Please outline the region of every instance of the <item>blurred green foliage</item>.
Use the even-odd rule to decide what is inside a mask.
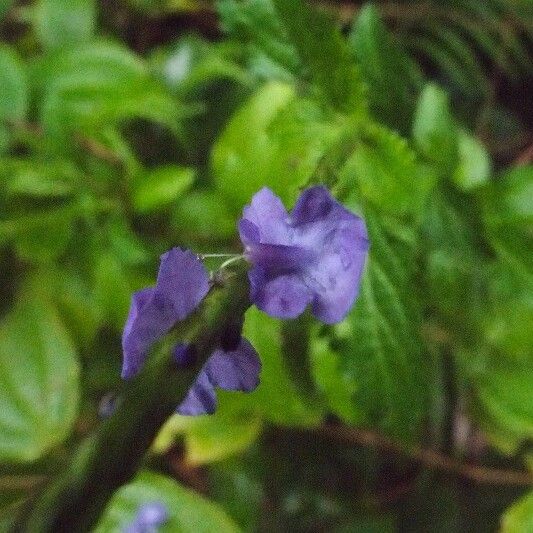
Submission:
[[[264,361],[260,387],[252,394],[221,393],[217,414],[196,419],[173,416],[162,430],[138,477],[115,494],[96,531],[114,531],[131,521],[140,502],[157,499],[168,503],[172,519],[161,531],[491,531],[501,527],[507,533],[530,531],[533,513],[523,482],[506,483],[505,473],[533,466],[533,266],[532,262],[533,166],[518,164],[531,128],[531,103],[514,110],[497,85],[527,94],[533,46],[533,12],[529,1],[455,0],[445,5],[433,0],[356,5],[336,14],[334,4],[317,8],[297,0],[220,0],[216,3],[145,0],[125,2],[41,0],[0,3],[0,396],[0,530],[41,483],[63,467],[76,442],[96,428],[101,400],[120,385],[120,337],[132,292],[154,281],[159,254],[173,246],[188,246],[199,252],[239,252],[235,224],[243,206],[262,185],[270,186],[290,207],[303,187],[322,182],[367,222],[372,245],[359,299],[345,322],[327,328],[305,318],[283,323],[250,308],[244,330]],[[504,473],[501,481],[466,483],[458,472],[417,459],[417,449],[427,447],[457,463],[470,462]],[[361,441],[361,428],[399,444],[408,454],[394,453],[379,440]],[[331,437],[322,428],[349,430],[359,441]],[[219,503],[210,502],[178,484],[172,477]]]

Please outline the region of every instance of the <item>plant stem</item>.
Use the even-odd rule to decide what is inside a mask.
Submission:
[[[109,499],[117,488],[131,479],[139,467],[145,454],[162,425],[175,410],[193,383],[201,367],[218,344],[226,328],[245,312],[249,305],[247,277],[243,269],[223,287],[213,291],[194,316],[159,344],[159,348],[152,351],[147,363],[139,375],[125,385],[121,400],[114,414],[102,423],[97,431],[82,442],[66,470],[37,497],[30,509],[24,509],[14,530],[39,533],[62,531],[76,532],[87,531],[95,524]],[[197,363],[187,368],[179,368],[173,363],[172,350],[176,342],[185,338],[196,347]]]

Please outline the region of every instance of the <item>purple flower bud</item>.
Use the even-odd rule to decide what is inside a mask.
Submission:
[[[329,324],[341,321],[346,315],[357,297],[362,273],[369,245],[367,231],[363,220],[347,210],[333,198],[326,188],[318,186],[307,189],[301,194],[291,214],[288,214],[280,199],[266,187],[255,194],[250,205],[246,206],[239,224],[239,230],[246,256],[253,266],[249,272],[251,299],[256,306],[268,314],[278,318],[296,318],[311,304],[313,314],[320,320]]]
[[[156,533],[159,526],[165,523],[169,517],[167,507],[162,503],[157,501],[146,503],[141,505],[138,510],[133,522],[124,529],[124,533]]]

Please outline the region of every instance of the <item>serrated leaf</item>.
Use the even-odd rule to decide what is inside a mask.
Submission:
[[[48,303],[35,297],[21,301],[0,325],[0,460],[14,462],[30,462],[37,459],[62,442],[70,433],[77,414],[79,394],[79,368],[76,353],[67,332],[57,316],[55,309]]]
[[[40,115],[47,137],[58,148],[65,150],[60,142],[71,141],[68,136],[77,130],[89,135],[99,133],[102,127],[133,117],[143,118],[161,123],[173,130],[177,129],[177,118],[183,109],[178,104],[150,74],[143,60],[124,47],[111,42],[99,41],[82,46],[61,50],[46,57],[37,64],[34,71],[34,78],[39,90],[43,93],[40,110]]]
[[[417,215],[423,207],[428,194],[434,184],[434,176],[417,165],[415,154],[404,139],[395,133],[383,127],[377,126],[367,126],[361,141],[342,169],[340,178],[343,183],[356,182],[363,198],[382,210],[395,216],[408,214]]]
[[[35,31],[42,44],[48,49],[70,46],[90,40],[94,32],[96,24],[96,0],[38,0],[35,10]]]
[[[421,319],[416,297],[413,293],[414,277],[411,245],[390,237],[371,212],[365,212],[365,218],[369,231],[371,245],[367,268],[363,278],[360,294],[346,322],[335,327],[334,334],[343,372],[347,373],[357,386],[352,398],[354,409],[362,414],[363,423],[379,427],[391,435],[407,440],[416,438],[421,428],[421,423],[426,413],[428,390],[428,364],[419,335]]]
[[[505,453],[512,454],[516,453],[520,445],[533,439],[533,399],[531,393],[533,386],[533,362],[527,357],[521,361],[512,361],[501,358],[491,360],[489,368],[474,381],[475,387],[474,411],[478,421],[495,445]]]
[[[250,50],[252,69],[259,73],[256,67],[258,62],[269,63],[271,72],[276,71],[279,75],[272,78],[286,81],[290,74],[298,71],[300,63],[295,47],[289,42],[281,20],[278,15],[271,0],[248,0],[240,3],[234,0],[219,0],[216,5],[224,31],[247,45]]]
[[[273,0],[274,5],[280,17],[281,22],[289,37],[289,41],[294,45],[305,69],[309,71],[312,80],[322,95],[325,101],[336,109],[349,113],[364,113],[366,109],[366,90],[355,64],[352,60],[347,42],[329,15],[322,11],[311,8],[304,0]]]
[[[218,47],[195,35],[187,35],[171,46],[157,51],[150,60],[165,81],[168,86],[184,97],[188,96],[193,97],[198,95],[202,88],[216,81],[229,80],[246,85],[251,84],[251,79],[248,73],[234,61],[228,53],[224,54],[224,48]]]
[[[183,487],[173,480],[165,476],[147,471],[142,471],[134,480],[117,491],[109,503],[94,533],[108,533],[123,530],[132,523],[140,506],[146,503],[155,502],[161,502],[166,506],[169,517],[167,521],[158,528],[159,533],[175,532],[186,533],[210,533],[214,531],[225,533],[238,533],[239,529],[217,504],[213,503],[196,493]]]
[[[427,207],[422,225],[424,254],[423,252],[425,286],[427,290],[427,300],[435,310],[439,310],[440,318],[445,318],[456,334],[461,334],[465,340],[471,339],[477,326],[477,316],[484,294],[487,260],[478,249],[476,232],[472,223],[475,219],[464,199],[453,191],[442,191],[437,189],[431,197]]]
[[[451,170],[456,162],[457,154],[457,129],[451,114],[447,95],[439,86],[432,84],[428,84],[421,93],[415,113],[413,127],[413,139],[416,147],[425,158],[439,166],[444,173]]]
[[[531,224],[533,220],[533,166],[525,166],[509,170],[491,183],[484,191],[483,214],[486,231],[489,241],[500,258],[511,267],[530,284],[533,283],[533,259],[530,251],[532,242],[531,231]]]
[[[358,384],[354,379],[353,375],[343,370],[341,356],[331,347],[328,338],[315,337],[311,342],[310,359],[314,381],[320,391],[324,394],[326,403],[331,411],[349,424],[359,423],[363,418],[358,406],[354,404],[353,397],[357,390]]]
[[[408,133],[414,108],[414,100],[422,84],[422,76],[416,64],[394,40],[381,20],[376,6],[367,3],[358,13],[349,37],[349,41],[361,71],[361,76],[369,87],[368,96],[370,107],[378,119],[394,129]]]
[[[348,129],[354,130],[353,124],[344,117],[339,117],[310,99],[296,98],[293,86],[277,83],[269,83],[256,93],[234,116],[217,142],[212,155],[212,164],[218,186],[235,207],[239,211],[262,186],[270,186],[287,204],[294,201],[300,189],[310,182],[328,152],[340,144]]]

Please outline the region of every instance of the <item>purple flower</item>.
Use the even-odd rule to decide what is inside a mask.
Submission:
[[[308,189],[301,194],[291,214],[288,214],[280,199],[269,188],[264,188],[254,195],[251,204],[245,207],[242,218],[239,222],[239,232],[245,248],[245,255],[253,266],[249,272],[252,302],[267,314],[279,318],[296,318],[311,304],[313,314],[320,320],[329,324],[341,321],[349,311],[358,293],[360,281],[369,245],[367,231],[363,220],[346,209],[333,198],[325,187],[317,186]]]
[[[255,389],[259,382],[259,373],[261,369],[261,363],[256,351],[248,341],[241,337],[237,346],[231,350],[218,349],[214,351],[200,372],[196,381],[190,389],[187,395],[176,411],[180,414],[192,416],[214,413],[216,406],[215,386],[225,390],[249,392]],[[190,357],[190,348],[184,344],[176,346],[175,357],[179,364],[188,364]]]
[[[165,334],[179,321],[183,320],[198,306],[209,290],[209,276],[201,261],[191,252],[175,248],[161,256],[161,263],[156,285],[139,291],[134,294],[122,338],[123,352],[123,362],[122,377],[126,379],[133,377],[141,368],[151,345]],[[227,339],[221,339],[221,347],[215,350],[208,359],[186,397],[178,408],[178,412],[185,415],[196,415],[214,412],[216,405],[215,387],[230,390],[251,391],[258,386],[261,363],[255,350],[249,342],[240,336],[243,321],[239,321],[238,328],[228,328]],[[191,362],[194,348],[180,344],[175,349],[176,362],[183,366]]]
[[[165,523],[169,517],[167,508],[163,503],[156,501],[147,503],[140,506],[132,523],[124,529],[124,533],[156,533],[159,526]]]
[[[183,320],[196,309],[209,290],[209,277],[206,269],[197,256],[190,251],[173,248],[161,256],[161,262],[158,277],[155,287],[148,287],[137,292],[133,295],[130,309],[122,336],[123,358],[122,378],[127,379],[133,377],[141,368],[151,345],[163,336],[179,321]]]

